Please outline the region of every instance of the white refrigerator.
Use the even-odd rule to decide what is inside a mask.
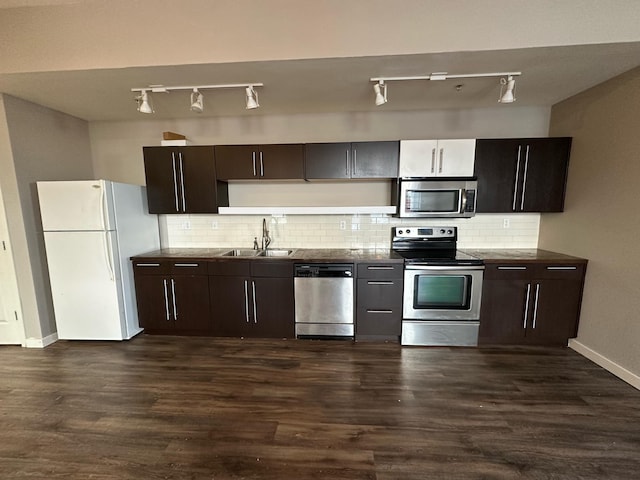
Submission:
[[[37,182],[37,188],[58,338],[68,340],[128,340],[142,331],[138,323],[132,266],[129,258],[133,255],[160,248],[157,216],[147,213],[146,191],[144,187],[102,180],[89,181],[67,181]]]

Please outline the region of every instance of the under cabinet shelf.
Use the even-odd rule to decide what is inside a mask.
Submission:
[[[224,215],[263,215],[284,214],[293,215],[297,214],[301,215],[324,214],[386,214],[391,215],[396,214],[397,210],[396,206],[320,206],[316,207],[310,206],[269,206],[261,207],[248,206],[244,207],[219,207],[219,214]]]

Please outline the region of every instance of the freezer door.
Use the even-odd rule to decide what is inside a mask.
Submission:
[[[112,182],[96,179],[95,181],[71,181],[37,182],[37,187],[42,221],[43,231],[97,231],[114,230],[114,224],[112,204]]]
[[[122,293],[119,287],[121,275],[115,236],[114,232],[45,232],[44,236],[58,338],[70,340],[123,340],[126,334]]]

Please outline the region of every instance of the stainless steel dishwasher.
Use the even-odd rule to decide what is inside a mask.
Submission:
[[[295,299],[295,329],[297,338],[319,338],[352,339],[354,335],[354,291],[353,264],[296,264],[294,277]]]

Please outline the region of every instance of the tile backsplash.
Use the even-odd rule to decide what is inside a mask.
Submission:
[[[228,247],[251,248],[256,237],[259,243],[262,233],[262,218],[266,219],[272,241],[271,248],[344,248],[389,249],[391,227],[400,225],[449,226],[458,226],[458,248],[537,248],[540,214],[479,214],[469,219],[431,219],[427,220],[403,219],[381,214],[356,214],[351,215],[275,215],[271,216],[249,215],[159,215],[162,245],[166,248],[205,248]]]

